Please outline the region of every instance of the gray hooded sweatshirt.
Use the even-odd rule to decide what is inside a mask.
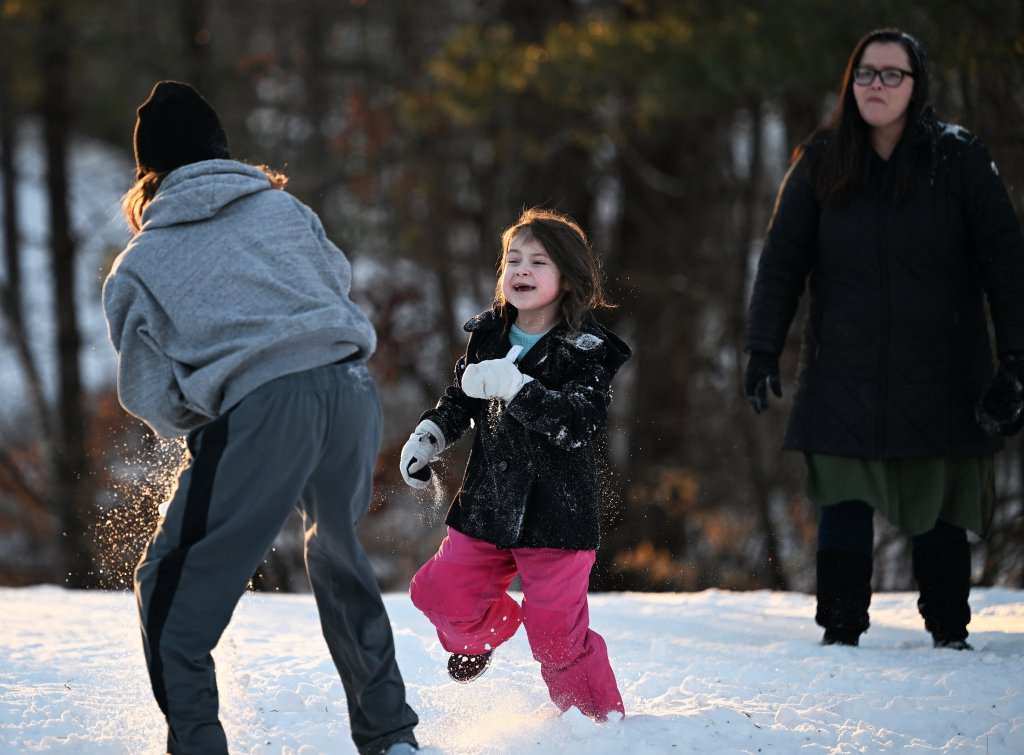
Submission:
[[[208,160],[184,166],[168,174],[143,215],[142,230],[117,258],[103,286],[103,301],[110,337],[118,356],[117,394],[125,409],[148,424],[161,437],[178,437],[226,412],[254,389],[275,378],[329,364],[355,355],[366,360],[376,348],[376,336],[370,321],[350,300],[351,266],[342,252],[328,240],[316,214],[287,192],[273,188],[262,170],[231,160]]]

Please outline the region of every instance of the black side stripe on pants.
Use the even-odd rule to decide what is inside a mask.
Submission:
[[[218,466],[228,439],[228,415],[224,415],[205,426],[201,431],[199,451],[195,459],[185,506],[181,537],[178,548],[161,560],[147,614],[146,627],[149,647],[151,684],[158,704],[166,716],[168,712],[167,698],[160,647],[162,632],[168,617],[171,605],[178,588],[189,549],[205,535],[214,480]]]

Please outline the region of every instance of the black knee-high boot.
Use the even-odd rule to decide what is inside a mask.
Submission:
[[[912,554],[913,570],[920,592],[918,608],[925,621],[925,627],[932,634],[935,647],[945,647],[962,650],[971,648],[965,641],[968,635],[967,626],[971,618],[968,600],[971,580],[971,563],[969,542],[954,542],[932,547],[914,549]]]
[[[860,635],[869,628],[869,608],[871,597],[871,582],[873,563],[871,558],[841,551],[818,551],[817,556],[817,609],[815,621],[825,629],[822,645],[838,644],[857,646]]]

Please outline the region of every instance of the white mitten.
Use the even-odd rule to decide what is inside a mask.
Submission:
[[[499,398],[507,403],[511,401],[523,386],[534,379],[520,372],[513,361],[522,349],[518,346],[514,346],[505,358],[488,360],[468,365],[464,372],[461,383],[463,391],[469,396],[477,398]]]
[[[404,480],[409,486],[418,489],[426,488],[429,484],[431,473],[428,464],[432,461],[444,450],[445,444],[444,436],[439,427],[433,422],[429,420],[422,420],[402,448],[400,459],[400,470]]]

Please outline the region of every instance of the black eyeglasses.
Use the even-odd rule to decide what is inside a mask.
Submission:
[[[880,70],[868,67],[858,67],[853,70],[853,80],[855,84],[862,86],[870,86],[874,81],[876,76],[880,77],[881,82],[885,87],[892,88],[900,86],[905,76],[913,77],[913,72],[896,68],[887,68]]]

